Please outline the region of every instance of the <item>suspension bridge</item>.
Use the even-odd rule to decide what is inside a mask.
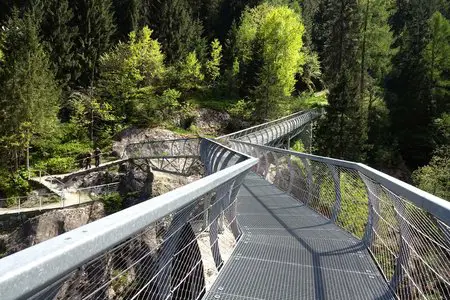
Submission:
[[[204,177],[197,181],[41,243],[0,260],[0,299],[219,299],[235,300],[256,299],[450,299],[450,203],[362,164],[290,151],[291,140],[306,137],[305,147],[311,142],[313,122],[321,114],[317,110],[299,113],[213,140],[206,138],[148,142],[129,145],[122,159],[145,162],[173,172],[187,174],[199,167]]]

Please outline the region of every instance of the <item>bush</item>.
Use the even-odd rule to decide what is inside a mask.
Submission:
[[[0,172],[0,198],[10,198],[16,196],[25,195],[29,192],[31,188],[27,179],[28,173],[24,170],[20,170],[14,173]],[[13,205],[14,199],[11,199],[11,205]]]
[[[231,106],[228,110],[229,113],[232,117],[241,119],[248,120],[250,119],[254,110],[251,106],[250,104],[243,100],[239,100],[238,102]]]
[[[196,133],[194,134],[198,134],[199,130],[199,129],[196,125],[192,124],[190,125],[188,130],[191,132]]]
[[[123,200],[119,193],[117,192],[107,194],[99,196],[99,200],[104,204],[106,214],[112,214],[122,210],[123,206]]]
[[[296,141],[295,141],[294,145],[292,145],[291,149],[294,151],[303,153],[307,152],[305,150],[304,143],[303,145],[302,141],[298,140]]]
[[[70,172],[77,168],[76,161],[75,157],[54,157],[56,158],[51,158],[45,163],[46,167],[46,171],[50,174],[62,174]]]

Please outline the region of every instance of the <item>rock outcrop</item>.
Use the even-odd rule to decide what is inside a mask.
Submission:
[[[27,248],[34,245],[89,223],[99,219],[105,216],[104,205],[99,202],[94,202],[80,207],[56,210],[50,211],[29,219],[25,219],[23,223],[12,232],[3,234],[0,238],[0,252],[5,256]]]

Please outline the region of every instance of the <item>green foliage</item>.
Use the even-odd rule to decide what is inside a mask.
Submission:
[[[77,168],[76,160],[75,157],[55,157],[48,159],[45,163],[45,171],[49,173],[50,174],[62,174],[67,173],[73,171]]]
[[[214,39],[211,43],[211,47],[210,58],[206,63],[205,67],[206,71],[205,73],[207,78],[207,81],[211,84],[212,84],[217,80],[220,75],[220,66],[222,58],[222,47],[219,41],[220,40]]]
[[[346,0],[344,1],[326,1],[322,13],[322,18],[324,33],[326,37],[321,55],[324,62],[325,83],[329,86],[328,106],[326,108],[326,114],[319,122],[317,133],[317,146],[321,155],[344,159],[360,161],[364,159],[364,148],[367,135],[366,126],[366,116],[364,112],[364,107],[361,97],[360,83],[357,79],[360,68],[360,64],[357,58],[360,28],[359,8],[357,0]]]
[[[159,106],[157,93],[161,87],[166,71],[164,64],[164,56],[161,51],[159,43],[151,37],[152,32],[148,27],[144,27],[141,31],[130,33],[128,43],[120,43],[110,52],[102,56],[101,61],[101,79],[100,83],[102,91],[107,97],[112,106],[116,118],[125,118],[126,121],[137,124],[142,124],[142,117],[145,113],[145,123],[152,122],[153,117],[157,116],[155,109]]]
[[[204,75],[201,70],[201,65],[197,58],[196,52],[194,51],[189,53],[186,57],[184,61],[180,66],[179,75],[179,85],[183,90],[188,91],[192,90],[197,89],[201,86],[204,80]]]
[[[106,214],[109,215],[117,212],[123,209],[123,200],[119,193],[115,192],[114,192],[112,193],[105,194],[100,196],[98,200],[100,200],[104,205]]]
[[[100,59],[102,55],[112,47],[112,38],[115,33],[114,17],[112,7],[112,0],[83,0],[78,2],[74,14],[76,17],[75,22],[78,24],[79,34],[78,42],[76,46],[79,60],[81,75],[77,83],[84,87],[93,86],[94,80],[98,78]]]
[[[144,16],[144,0],[113,0],[114,12],[114,16],[116,20],[117,28],[117,35],[120,40],[125,40],[130,32],[138,30],[139,25],[143,22]]]
[[[281,109],[286,115],[305,110],[316,108],[322,108],[328,106],[327,95],[327,91],[323,91],[317,93],[305,92],[300,95],[296,97],[288,97],[284,98],[280,104]]]
[[[107,122],[112,122],[117,120],[112,113],[112,108],[110,104],[105,102],[102,103],[97,99],[81,92],[73,92],[69,99],[69,104],[73,113],[70,122],[72,126],[72,133],[76,139],[85,141],[86,140],[90,140],[94,145],[98,139],[102,140],[108,137],[108,133],[110,133],[110,128],[104,124]]]
[[[416,186],[421,189],[430,193],[437,196],[450,201],[450,180],[449,182],[450,174],[450,146],[447,145],[436,151],[433,156],[429,164],[416,170],[413,174],[413,180]]]
[[[252,108],[251,104],[242,99],[238,101],[228,109],[230,116],[241,119],[245,120],[249,120],[251,117],[254,110],[254,108]]]
[[[305,147],[302,141],[301,140],[298,140],[291,146],[291,150],[298,152],[304,153],[306,152]]]
[[[429,42],[425,49],[424,59],[429,68],[431,84],[432,84],[433,103],[436,114],[450,111],[450,101],[448,101],[450,96],[450,32],[450,21],[445,18],[440,12],[435,12],[429,20],[430,32],[430,37]]]
[[[52,68],[58,81],[63,87],[67,88],[67,85],[74,85],[79,76],[82,71],[78,61],[76,45],[78,34],[78,30],[77,26],[73,24],[74,14],[71,8],[68,0],[44,0],[41,2],[40,13],[42,14],[40,27],[40,31],[45,49],[49,56]]]
[[[398,143],[400,152],[407,165],[413,169],[428,163],[435,148],[435,144],[432,138],[433,134],[433,120],[446,110],[441,105],[449,102],[438,96],[442,89],[435,89],[435,82],[439,81],[438,77],[440,66],[434,65],[432,61],[449,54],[442,52],[439,56],[439,50],[435,47],[444,47],[445,41],[440,41],[446,34],[440,31],[446,27],[442,19],[436,14],[431,21],[434,27],[430,29],[430,21],[436,9],[436,1],[426,1],[412,0],[399,7],[395,16],[394,26],[396,34],[395,44],[400,48],[394,58],[392,71],[388,76],[386,99],[390,113],[391,125],[391,131]],[[439,61],[445,66],[445,60]]]
[[[368,200],[367,191],[363,182],[358,176],[351,176],[354,174],[345,173],[341,173],[340,178],[340,186],[342,199],[341,200],[341,208],[337,222],[344,228],[358,237],[363,238],[365,227],[368,217]]]
[[[305,52],[305,63],[300,71],[300,79],[306,86],[309,92],[314,92],[316,89],[316,84],[320,84],[320,86],[323,86],[322,77],[322,72],[318,54],[309,50],[306,47],[303,51]]]
[[[9,164],[13,161],[12,168],[17,169],[24,154],[26,147],[39,140],[44,140],[52,135],[57,125],[57,115],[60,92],[50,68],[48,58],[39,42],[37,28],[33,21],[33,14],[27,13],[21,19],[16,11],[7,23],[2,50],[4,54],[4,66],[1,70],[0,77],[0,82],[2,89],[0,96],[0,115],[2,119],[0,126],[0,141],[3,146],[1,152],[3,162]]]
[[[19,170],[13,173],[10,173],[0,169],[0,198],[10,198],[10,203],[6,205],[11,205],[11,206],[15,204],[17,200],[12,197],[26,195],[30,191],[31,187],[27,179],[28,175],[25,170]]]
[[[302,47],[302,35],[304,31],[304,27],[298,15],[292,10],[286,6],[276,7],[266,4],[262,4],[253,9],[249,9],[244,12],[236,37],[236,52],[235,63],[233,67],[237,75],[241,91],[246,91],[243,95],[248,94],[251,90],[252,97],[256,103],[256,113],[259,119],[273,118],[279,114],[278,104],[280,97],[289,96],[294,91],[295,77],[304,61],[304,55],[301,51]]]
[[[153,20],[156,24],[155,29],[158,39],[161,43],[165,54],[166,54],[168,63],[173,64],[181,60],[185,59],[187,55],[193,51],[196,51],[198,56],[203,59],[206,46],[205,40],[202,36],[203,30],[201,22],[194,17],[193,10],[188,0],[167,0],[157,6],[157,10],[154,14]]]

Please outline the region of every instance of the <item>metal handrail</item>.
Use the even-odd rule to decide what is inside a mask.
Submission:
[[[356,170],[368,177],[378,182],[388,189],[395,193],[396,195],[404,197],[418,207],[419,207],[434,215],[446,224],[450,226],[450,202],[433,195],[395,178],[370,167],[364,164],[343,160],[303,153],[262,145],[257,145],[243,141],[231,140],[230,143],[238,143],[262,149],[269,151],[283,154],[287,154],[301,158],[304,158],[323,163]],[[235,147],[241,151],[243,150],[239,147]]]
[[[155,222],[185,206],[194,202],[197,198],[214,190],[255,166],[258,160],[232,150],[235,153],[245,158],[245,160],[194,182],[152,199],[71,231],[2,259],[0,266],[0,289],[2,293],[2,299],[13,299],[30,297],[75,269],[94,258]],[[209,141],[214,146],[219,144]],[[24,286],[23,282],[28,282]]]
[[[234,136],[238,136],[243,133],[246,132],[253,132],[257,130],[255,129],[263,128],[269,125],[274,125],[272,124],[280,123],[286,120],[296,117],[305,113],[305,111],[301,111],[290,115],[274,120],[248,128],[232,133],[218,137],[217,140],[228,138]]]

